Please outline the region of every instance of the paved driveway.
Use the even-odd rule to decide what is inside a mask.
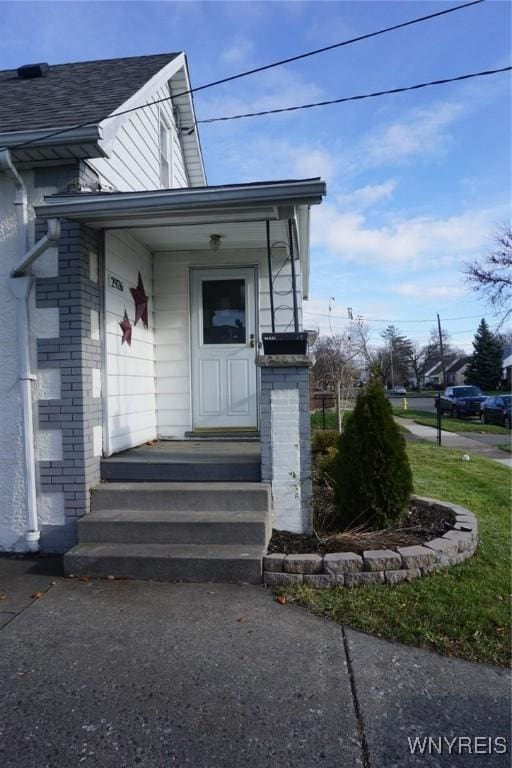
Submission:
[[[469,739],[474,751],[474,737],[506,737],[509,731],[508,682],[506,671],[449,659],[354,632],[289,605],[280,606],[264,588],[230,585],[161,584],[148,582],[63,580],[54,566],[0,558],[0,591],[8,596],[0,605],[5,623],[0,633],[0,764],[5,768],[73,768],[81,766],[108,768],[167,768],[171,766],[202,768],[266,767],[385,768],[417,766],[509,766],[509,755],[449,755],[443,741],[441,755],[411,755],[408,739],[432,737],[436,746],[440,737]],[[47,589],[43,597],[32,599],[30,595]]]

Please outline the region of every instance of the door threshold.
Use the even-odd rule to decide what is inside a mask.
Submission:
[[[209,428],[185,432],[185,438],[189,439],[211,441],[219,440],[248,442],[249,441],[260,441],[260,433],[255,429],[237,428],[233,429]]]

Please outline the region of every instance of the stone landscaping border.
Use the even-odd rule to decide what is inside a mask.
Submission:
[[[462,562],[474,554],[478,541],[478,525],[475,515],[464,507],[446,502],[414,495],[412,499],[428,505],[446,508],[455,517],[455,522],[450,530],[442,536],[415,546],[398,547],[394,550],[389,549],[364,551],[362,556],[351,552],[330,553],[325,555],[313,554],[285,554],[274,553],[265,555],[263,559],[263,581],[266,586],[281,586],[300,583],[317,588],[336,586],[352,587],[367,584],[394,584],[428,575],[442,568]]]

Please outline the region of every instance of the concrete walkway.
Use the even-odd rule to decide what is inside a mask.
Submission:
[[[500,443],[505,444],[511,440],[507,434],[496,435],[469,433],[471,437],[460,434],[442,430],[442,446],[459,449],[470,455],[475,455],[494,460],[501,464],[512,468],[512,458],[507,458],[506,453],[495,447]],[[416,424],[412,419],[395,417],[395,421],[417,437],[432,442],[437,442],[437,429],[428,426]]]
[[[232,585],[63,580],[58,574],[58,562],[0,559],[0,592],[8,596],[0,604],[4,625],[0,632],[0,764],[9,768],[76,768],[87,765],[104,768],[166,768],[170,766],[198,768],[311,768],[318,765],[327,768],[389,768],[470,766],[491,768],[509,765],[510,754],[488,754],[489,739],[509,736],[509,680],[506,670],[462,662],[351,631],[293,606],[280,606],[264,588]],[[414,755],[409,745],[420,738]],[[449,743],[460,752],[449,756]],[[38,600],[30,595],[47,590]]]

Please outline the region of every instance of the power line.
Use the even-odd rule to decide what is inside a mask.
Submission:
[[[377,322],[402,324],[419,323],[435,323],[435,318],[421,319],[396,319],[394,320],[378,318],[362,317],[368,322]],[[350,319],[343,316],[330,313],[315,313],[304,309],[304,313],[314,317],[323,317],[343,320],[350,323]],[[448,322],[469,319],[481,318],[483,314],[481,314],[470,316],[464,316],[447,318],[443,318],[443,322]],[[493,313],[487,316],[496,317],[499,313]]]
[[[487,0],[472,0],[472,1],[423,16],[419,17],[336,43],[267,64],[230,76],[195,87],[136,107],[108,114],[97,120],[85,122],[57,130],[44,135],[9,147],[14,150],[85,127],[100,122],[154,106],[182,96],[188,95],[202,91],[212,87],[224,84],[255,74],[260,73],[287,64],[359,42],[393,31],[420,23],[439,17],[485,2]]]
[[[288,107],[278,108],[234,115],[210,118],[196,121],[199,124],[219,122],[270,115],[308,109],[347,102],[356,101],[388,95],[401,93],[454,82],[466,80],[473,78],[487,76],[511,70],[512,66],[508,66],[502,68],[471,73],[454,77],[430,81],[408,86],[401,87],[329,100]]]
[[[430,334],[421,333],[419,334],[413,334],[412,339],[419,343],[425,343],[430,339]],[[449,331],[449,336],[467,334],[474,335],[475,331],[475,327],[462,330]],[[350,332],[354,325],[354,323],[347,323],[344,327],[334,328],[331,331],[331,335],[337,331],[340,332],[345,330]],[[376,332],[384,328],[384,326],[373,328],[371,330]],[[433,322],[433,327],[435,324],[435,319]]]

